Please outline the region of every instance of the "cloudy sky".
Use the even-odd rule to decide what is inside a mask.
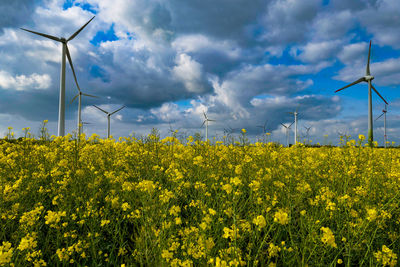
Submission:
[[[4,136],[10,125],[19,136],[23,127],[30,127],[36,136],[41,122],[48,118],[50,134],[56,134],[58,113],[61,48],[60,43],[20,30],[21,27],[61,37],[69,37],[92,17],[97,16],[79,35],[68,44],[80,86],[83,92],[95,95],[100,98],[83,98],[82,120],[91,124],[84,125],[85,134],[97,133],[102,137],[106,135],[107,120],[104,114],[92,107],[93,103],[108,111],[113,111],[124,105],[128,106],[112,117],[111,130],[114,137],[147,134],[154,127],[160,130],[162,136],[169,134],[170,128],[179,130],[181,134],[191,135],[200,131],[204,135],[204,128],[200,128],[206,111],[210,119],[209,136],[224,136],[224,129],[245,128],[251,138],[261,137],[264,123],[273,141],[285,142],[285,132],[280,123],[291,124],[294,115],[287,113],[299,109],[299,136],[306,138],[305,126],[311,128],[307,137],[315,142],[338,142],[338,132],[354,135],[367,133],[367,84],[363,83],[335,94],[334,91],[364,75],[369,43],[372,39],[371,68],[375,87],[389,102],[387,120],[389,141],[400,142],[400,101],[398,91],[400,87],[400,1],[396,0],[212,0],[6,0],[0,2],[0,135]],[[70,69],[67,65],[66,82],[66,132],[73,132],[76,128],[77,102],[69,103],[77,92]],[[385,103],[374,94],[373,99],[374,119],[382,113]],[[375,140],[383,142],[383,118],[374,123]]]

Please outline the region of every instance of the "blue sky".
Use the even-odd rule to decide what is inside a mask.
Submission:
[[[227,128],[245,128],[253,140],[261,136],[261,129],[255,126],[266,123],[273,141],[285,142],[285,130],[279,123],[291,123],[294,117],[287,113],[299,109],[299,136],[305,137],[305,126],[312,127],[308,137],[315,142],[338,142],[338,131],[355,136],[367,133],[367,84],[363,83],[335,94],[334,91],[364,75],[368,52],[368,44],[372,39],[371,68],[375,87],[389,102],[387,120],[389,141],[400,142],[399,102],[400,66],[400,2],[396,0],[307,0],[303,1],[289,0],[254,1],[240,0],[194,0],[190,1],[134,0],[15,0],[0,3],[0,134],[5,135],[8,126],[14,127],[17,136],[23,127],[31,127],[32,133],[37,135],[40,122],[48,118],[50,133],[56,134],[57,125],[61,51],[61,46],[55,42],[20,30],[21,27],[57,36],[68,37],[95,15],[95,19],[73,40],[68,44],[82,91],[100,97],[95,99],[83,98],[83,121],[91,123],[83,129],[88,134],[106,135],[107,118],[91,105],[95,104],[106,110],[112,111],[123,105],[128,106],[112,117],[111,132],[115,137],[148,134],[153,127],[159,129],[162,136],[169,134],[170,127],[190,136],[199,131],[204,135],[203,112],[217,122],[210,123],[209,135],[220,138]],[[69,65],[67,68],[66,95],[66,130],[71,133],[76,129],[77,103],[69,103],[77,92]],[[383,119],[374,123],[375,141],[383,142]],[[381,114],[384,104],[374,93],[373,98],[374,119]]]

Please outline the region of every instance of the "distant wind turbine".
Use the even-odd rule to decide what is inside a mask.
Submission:
[[[76,84],[77,84],[77,81],[71,58],[67,44],[67,43],[73,39],[92,21],[95,16],[93,16],[89,21],[73,34],[67,39],[63,37],[57,37],[21,28],[22,30],[36,34],[53,40],[62,43],[62,51],[60,81],[60,90],[59,105],[58,128],[58,136],[65,136],[65,75],[66,55],[71,67]]]
[[[83,95],[85,96],[97,98],[97,96],[92,95],[84,93],[80,90],[80,88],[77,83],[78,94],[72,99],[71,104],[78,96],[78,117],[77,121],[78,135],[78,140],[81,133],[82,124],[81,115],[81,96]]]
[[[287,126],[282,123],[280,124],[286,128],[287,145],[288,148],[289,146],[289,140],[290,132],[289,132],[291,125],[295,122],[293,122],[288,126]]]
[[[214,121],[216,120],[212,120],[208,118],[205,112],[203,112],[203,114],[205,118],[205,119],[202,124],[201,127],[205,124],[206,126],[206,141],[208,141],[208,122],[210,121]]]
[[[81,124],[82,134],[84,131],[83,125],[89,125],[92,123],[82,121]]]
[[[108,124],[107,138],[110,138],[110,119],[111,115],[115,114],[116,113],[126,107],[124,106],[123,106],[120,108],[110,113],[106,111],[95,105],[92,105],[101,111],[107,114]]]
[[[298,124],[297,115],[300,114],[296,111],[299,109],[296,108],[295,112],[288,112],[289,114],[293,114],[294,116],[295,131],[294,132],[294,144],[297,144],[298,139],[297,138],[297,122]]]
[[[386,127],[386,119],[387,107],[385,104],[385,109],[382,110],[383,113],[378,117],[374,120],[376,121],[377,120],[384,115],[384,147],[387,148],[387,142]]]
[[[303,126],[306,130],[306,135],[307,141],[309,144],[309,132],[312,127],[311,126],[309,127]]]
[[[389,104],[388,103],[375,88],[372,84],[371,82],[374,78],[374,76],[371,76],[370,71],[370,62],[371,46],[371,42],[370,40],[369,48],[367,65],[366,70],[366,76],[362,77],[354,82],[345,86],[340,89],[336,90],[335,93],[342,90],[359,83],[362,82],[367,82],[368,84],[368,142],[370,146],[372,146],[373,138],[373,123],[372,104],[372,94],[371,87],[379,97],[384,101],[387,106]]]
[[[263,130],[263,134],[267,134],[266,133],[267,119],[263,125],[257,125],[256,127],[264,129]]]

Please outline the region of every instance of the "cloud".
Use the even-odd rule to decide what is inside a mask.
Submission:
[[[338,40],[334,40],[332,41],[327,41],[312,43],[307,43],[306,45],[298,47],[292,47],[291,51],[291,55],[297,59],[301,60],[303,62],[314,63],[329,59],[330,58],[337,53],[341,46],[342,42]]]
[[[0,18],[0,29],[4,30],[4,28],[12,26],[29,21],[30,19],[36,4],[37,4],[41,1],[33,0],[14,0],[10,1],[6,0],[7,1],[1,1],[0,4],[1,15]]]
[[[322,41],[340,39],[344,37],[354,26],[356,22],[356,20],[354,16],[350,10],[337,11],[337,9],[328,9],[321,12],[317,15],[313,22],[311,34],[310,36],[313,40],[318,41]]]
[[[373,81],[375,85],[388,86],[396,86],[400,84],[400,58],[390,58],[380,62],[371,63],[370,66],[371,74],[375,77],[374,81]],[[352,82],[365,75],[366,62],[360,59],[359,63],[348,65],[344,68],[340,70],[337,76],[333,77],[335,79],[348,82]]]
[[[268,6],[267,11],[263,17],[263,25],[266,29],[261,38],[272,44],[285,44],[295,42],[301,42],[305,40],[308,30],[312,24],[313,19],[317,16],[319,7],[321,2],[320,0],[301,1],[291,0],[274,0]]]
[[[201,93],[207,90],[207,86],[204,84],[205,76],[202,70],[202,65],[197,62],[190,57],[186,54],[179,54],[175,60],[177,65],[172,69],[172,74],[179,80],[184,83],[185,87],[189,92],[196,93]]]
[[[397,34],[395,34],[398,30],[400,26],[400,15],[398,11],[400,8],[400,2],[396,0],[381,0],[379,1],[369,1],[373,3],[369,5],[364,9],[360,9],[362,10],[357,14],[359,20],[369,33],[373,34],[374,38],[379,45],[389,45],[395,48],[400,49],[400,36]]]
[[[366,64],[366,60],[365,59],[368,52],[368,43],[364,42],[358,42],[360,43],[355,43],[347,45],[346,44],[338,54],[338,57],[343,63],[348,64],[355,65],[355,64],[359,65],[359,63],[363,63]]]
[[[4,71],[0,71],[0,86],[4,89],[9,89],[13,90],[22,91],[32,89],[48,89],[51,84],[51,77],[47,74],[40,75],[36,73],[34,73],[28,76],[23,75],[19,75],[13,76],[9,73]]]

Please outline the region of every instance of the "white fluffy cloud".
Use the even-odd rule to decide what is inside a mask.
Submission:
[[[43,90],[49,88],[51,84],[51,78],[47,73],[42,75],[35,73],[28,76],[22,75],[18,75],[14,76],[9,73],[4,71],[0,71],[0,87],[4,89],[14,90],[21,91],[35,89]]]
[[[196,93],[201,93],[206,89],[202,83],[204,79],[204,74],[202,70],[202,65],[192,59],[189,55],[185,54],[179,54],[175,60],[177,65],[173,68],[172,73],[176,78],[184,83],[185,87],[189,92]]]

